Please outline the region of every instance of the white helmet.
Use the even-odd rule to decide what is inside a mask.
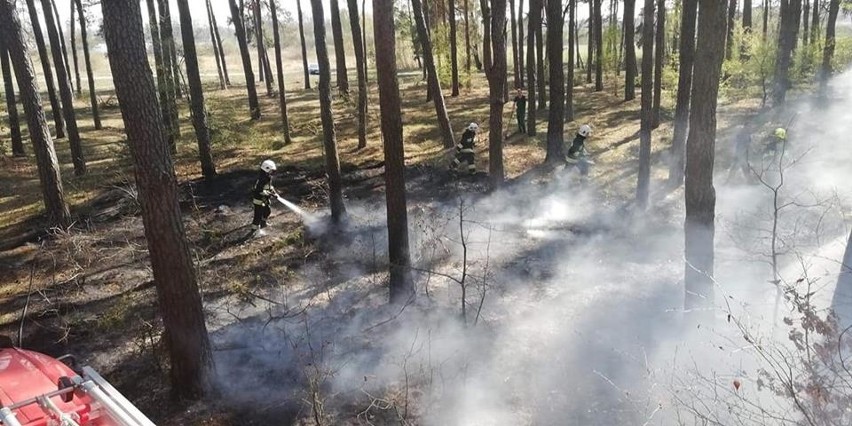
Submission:
[[[262,161],[260,168],[264,171],[264,172],[269,173],[276,170],[277,168],[275,162],[269,159]]]
[[[582,125],[581,125],[577,133],[579,135],[583,137],[587,137],[590,136],[592,129],[588,124],[584,124]]]
[[[478,131],[479,126],[475,123],[470,123],[467,128],[467,130],[474,131],[474,132]]]

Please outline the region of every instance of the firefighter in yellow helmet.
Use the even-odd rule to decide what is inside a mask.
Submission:
[[[775,155],[779,150],[779,148],[783,147],[787,140],[787,133],[786,129],[782,127],[779,127],[774,130],[766,147],[763,154],[771,154]]]

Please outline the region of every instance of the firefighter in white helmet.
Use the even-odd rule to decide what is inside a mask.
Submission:
[[[570,148],[569,148],[567,156],[567,161],[571,163],[577,162],[580,157],[585,155],[585,142],[588,137],[590,137],[592,131],[591,126],[587,124],[583,124],[579,128]]]
[[[277,169],[275,162],[269,159],[262,161],[260,167],[260,171],[253,190],[253,201],[254,213],[252,225],[252,233],[256,233],[259,236],[265,235],[264,229],[267,224],[267,220],[271,212],[270,205],[270,197],[277,196],[277,192],[272,183],[272,178],[274,173]]]
[[[451,167],[458,172],[463,171],[459,169],[464,163],[469,174],[476,174],[475,155],[475,149],[474,151],[476,135],[479,127],[476,123],[470,123],[462,135],[461,140],[456,147],[456,155]]]

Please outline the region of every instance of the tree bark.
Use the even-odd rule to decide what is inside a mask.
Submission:
[[[165,67],[165,60],[162,48],[161,38],[159,33],[158,16],[155,7],[154,0],[146,0],[149,26],[155,62],[155,67],[157,78],[157,86],[162,118],[167,136],[167,141],[172,151],[175,151],[177,133],[174,129],[180,125],[174,119],[176,106],[173,91],[169,89],[172,86],[168,80],[171,75],[170,68]]]
[[[742,18],[744,31],[750,31],[752,26],[752,0],[743,0],[743,14]]]
[[[447,111],[435,66],[431,40],[426,27],[426,22],[423,13],[422,4],[420,0],[413,0],[412,3],[414,15],[420,42],[422,47],[424,60],[427,71],[428,85],[431,92],[438,122],[440,128],[444,148],[450,148],[455,145],[454,138]]]
[[[267,92],[267,96],[272,97],[274,94],[273,85],[273,77],[265,43],[265,35],[263,29],[262,7],[260,0],[255,0],[256,31],[260,62],[259,62],[266,76],[265,81]]]
[[[640,142],[638,177],[636,193],[637,206],[641,209],[645,209],[648,203],[650,182],[651,133],[653,125],[653,78],[654,17],[655,0],[644,0],[642,38],[642,48],[643,52],[642,59],[641,82],[641,109]]]
[[[158,8],[160,15],[160,28],[161,40],[163,45],[164,61],[165,64],[172,75],[172,85],[171,90],[173,90],[176,98],[182,98],[183,94],[181,86],[180,71],[178,64],[176,46],[170,12],[169,0],[158,0]],[[177,111],[175,108],[173,119],[177,124]]]
[[[792,86],[789,78],[789,69],[792,63],[792,53],[795,47],[797,36],[797,22],[801,12],[801,0],[781,0],[780,12],[779,37],[774,75],[773,102],[776,106],[784,103],[788,89]]]
[[[840,0],[829,0],[829,12],[826,24],[826,31],[822,62],[819,73],[820,91],[820,96],[823,98],[827,97],[827,88],[828,82],[832,73],[832,61],[835,49],[836,37],[836,22],[839,12],[840,4]]]
[[[589,16],[587,22],[588,26],[587,35],[587,49],[586,72],[586,84],[592,84],[592,65],[594,60],[595,44],[596,39],[595,35],[594,22],[595,9],[594,2],[599,0],[588,0],[589,8]]]
[[[231,86],[231,82],[230,82],[225,52],[223,47],[223,43],[221,37],[215,14],[212,9],[212,4],[208,7],[210,7],[210,16],[212,23],[213,31],[215,35],[215,39],[221,59],[223,72],[226,86]]]
[[[455,0],[449,0],[449,8],[448,13],[449,17],[450,43],[451,67],[452,83],[452,89],[451,96],[456,98],[459,94],[459,83],[458,60],[457,35],[456,10]]]
[[[726,51],[725,56],[726,60],[731,60],[733,52],[734,32],[735,20],[737,9],[738,4],[738,0],[729,0],[729,4],[727,8],[727,24],[726,47]]]
[[[296,0],[297,6],[297,11],[299,30],[301,47],[303,67],[304,79],[304,89],[308,90],[311,89],[310,74],[309,74],[307,54],[306,44],[305,37],[303,21],[303,16],[301,6],[301,0]]]
[[[348,0],[349,15],[357,66],[358,90],[358,135],[359,141],[358,146],[359,150],[367,146],[366,127],[368,99],[366,72],[366,54],[364,48],[357,4],[357,0]]]
[[[564,22],[562,14],[562,0],[547,0],[546,7],[546,13],[548,25],[547,32],[547,41],[549,68],[550,105],[548,121],[547,148],[545,162],[551,164],[564,161],[563,155],[564,135],[564,118],[565,90],[563,60],[563,34]]]
[[[536,136],[536,98],[537,94],[536,73],[536,26],[540,26],[541,16],[540,0],[529,0],[527,47],[527,81],[528,89],[527,132],[528,136]]]
[[[685,223],[685,310],[710,306],[714,304],[713,276],[714,266],[715,203],[716,199],[713,178],[716,131],[716,111],[722,62],[724,57],[726,24],[726,4],[717,0],[699,0],[700,7],[696,51],[702,53],[696,57],[688,138],[685,189],[686,218]]]
[[[471,54],[470,31],[470,19],[469,0],[464,0],[465,16],[464,15],[465,23],[465,38],[466,58],[465,67],[468,74],[471,72]]]
[[[695,40],[698,0],[683,0],[681,18],[679,57],[679,75],[674,124],[669,175],[669,183],[679,187],[683,182],[684,178],[686,137],[689,125],[690,103],[692,90],[693,66],[695,55]]]
[[[84,59],[86,70],[89,93],[90,106],[91,106],[94,124],[95,130],[102,130],[102,125],[96,91],[88,43],[87,28],[87,21],[81,0],[74,0],[79,13],[81,37],[83,47]]]
[[[768,29],[768,20],[771,13],[771,7],[770,0],[763,0],[762,16],[763,16],[762,36],[764,40],[766,40]]]
[[[16,12],[14,0],[0,0],[0,39],[4,40],[17,82],[28,127],[28,131],[36,158],[41,189],[49,226],[68,227],[71,223],[69,208],[65,201],[59,165],[41,101],[32,64],[28,55],[21,25]]]
[[[86,173],[86,165],[77,124],[73,101],[74,99],[67,70],[64,64],[60,47],[59,36],[57,29],[51,10],[51,4],[50,0],[42,0],[43,12],[48,33],[51,44],[51,50],[57,76],[57,81],[62,103],[62,112],[64,116],[72,157],[75,175],[79,176]]]
[[[332,28],[335,50],[338,92],[343,96],[348,96],[349,90],[349,86],[347,72],[341,20],[340,16],[338,0],[330,0]]]
[[[595,30],[594,34],[595,36],[595,91],[603,91],[603,39],[602,35],[603,31],[602,22],[602,10],[601,6],[602,0],[593,0],[595,13],[594,18],[595,22],[594,26]]]
[[[535,27],[536,35],[536,69],[538,89],[538,109],[543,110],[547,109],[547,98],[545,72],[544,41],[542,15],[545,4],[548,0],[539,0],[536,2],[539,9],[537,23]],[[531,111],[533,105],[531,102],[529,108]]]
[[[803,24],[801,35],[803,45],[807,46],[809,39],[811,33],[809,28],[810,20],[809,22],[810,12],[810,4],[809,0],[804,0],[802,8],[802,26]]]
[[[291,143],[291,139],[287,106],[285,85],[283,75],[283,70],[279,29],[279,24],[277,14],[277,6],[274,0],[269,0],[269,8],[271,13],[274,37],[276,66],[278,81],[279,106],[282,120],[282,124],[284,133],[285,143]]]
[[[62,54],[63,64],[69,77],[68,82],[73,94],[74,86],[70,74],[71,64],[68,59],[68,55],[67,46],[65,42],[65,34],[62,28],[60,17],[54,0],[51,0],[50,11],[45,11],[45,13],[52,13],[55,25],[55,30],[59,34],[59,38]]]
[[[404,148],[401,103],[397,73],[395,41],[394,0],[373,0],[374,33],[376,54],[376,68],[379,90],[381,117],[381,125],[384,142],[385,174],[388,237],[389,273],[389,298],[391,303],[398,304],[406,303],[415,296],[415,288],[411,273],[405,181]]]
[[[519,88],[521,83],[520,74],[518,51],[517,24],[515,13],[515,7],[514,0],[508,0],[509,4],[511,29],[512,45],[513,71],[513,88]]]
[[[74,0],[71,0],[70,5],[70,38],[74,70],[76,84],[75,87],[77,97],[82,96],[82,91],[81,80],[79,70],[78,57],[76,43],[76,34],[75,27],[76,23],[75,18],[76,8]]]
[[[245,28],[242,20],[242,16],[235,0],[229,0],[229,4],[236,35],[240,51],[247,89],[251,119],[256,120],[260,119],[261,113],[250,57],[246,36]]]
[[[201,82],[194,38],[194,29],[189,7],[188,0],[177,0],[180,18],[182,39],[188,84],[190,92],[190,103],[193,124],[196,135],[202,174],[206,179],[216,175],[216,171],[211,151],[211,139],[208,121],[208,116],[204,100],[203,87]]]
[[[483,56],[484,66],[486,70],[490,69],[492,65],[492,51],[491,47],[492,43],[491,18],[491,11],[488,2],[490,0],[480,0],[481,10],[483,22]]]
[[[51,113],[54,123],[54,127],[57,139],[66,137],[66,126],[60,101],[57,95],[51,62],[44,40],[34,0],[26,0],[28,10],[32,28],[32,33],[35,40],[39,56],[51,106]]]
[[[23,157],[25,154],[20,127],[15,95],[13,79],[6,45],[3,37],[0,37],[0,67],[3,76],[5,97],[12,145],[12,151],[14,156]]]
[[[652,128],[655,129],[659,127],[661,120],[661,93],[662,77],[665,64],[666,49],[665,45],[666,25],[666,15],[665,0],[657,0],[657,8],[655,40],[655,51],[654,58],[655,62],[654,69],[654,89],[652,113]]]
[[[217,68],[217,72],[219,80],[220,89],[223,90],[227,87],[222,67],[222,54],[219,49],[215,34],[215,26],[212,17],[213,13],[211,7],[210,0],[207,0],[206,3],[209,31],[214,55]]]
[[[491,0],[491,22],[490,26],[491,34],[492,64],[487,70],[487,75],[489,83],[489,101],[490,105],[489,126],[489,178],[492,188],[498,188],[503,184],[504,178],[503,149],[503,112],[505,101],[505,86],[507,82],[507,54],[505,33],[506,29],[506,0]]]
[[[166,143],[154,85],[146,53],[141,14],[137,0],[112,0],[103,2],[104,31],[114,83],[136,172],[136,179],[143,220],[159,306],[165,330],[164,339],[170,355],[170,375],[173,395],[180,398],[200,399],[210,388],[213,366],[213,359],[192,257],[186,239],[178,198],[178,189],[172,161]],[[187,63],[194,61],[193,42],[185,37],[184,49],[187,53]],[[183,33],[192,33],[191,21],[181,18]],[[178,2],[181,16],[189,16],[186,2],[182,0]]]
[[[517,27],[518,35],[518,54],[517,56],[520,82],[518,87],[523,88],[525,87],[525,70],[524,39],[523,10],[524,0],[518,0],[518,17],[517,15],[518,22]]]
[[[565,118],[566,122],[570,122],[574,120],[573,94],[575,63],[575,48],[576,4],[576,0],[570,0],[568,7],[569,11],[568,30],[569,34],[568,47],[568,62],[565,90]]]
[[[311,0],[314,31],[318,65],[320,73],[319,80],[319,94],[323,134],[325,163],[329,182],[329,199],[332,222],[338,225],[345,215],[346,211],[343,200],[341,174],[337,146],[332,108],[330,63],[326,43],[325,18],[323,8],[323,0]],[[336,7],[336,1],[331,4]]]
[[[819,0],[813,0],[813,8],[811,16],[812,21],[810,29],[811,33],[811,43],[817,43],[819,38],[819,31],[820,13]],[[829,5],[829,11],[831,6]]]
[[[635,0],[624,0],[624,15],[623,19],[624,31],[625,65],[625,87],[624,98],[626,102],[635,99],[636,60],[635,41]]]

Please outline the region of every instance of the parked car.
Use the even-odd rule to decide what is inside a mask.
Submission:
[[[309,64],[308,70],[310,75],[318,75],[320,74],[319,70],[319,66],[316,64],[311,64],[310,66]]]

